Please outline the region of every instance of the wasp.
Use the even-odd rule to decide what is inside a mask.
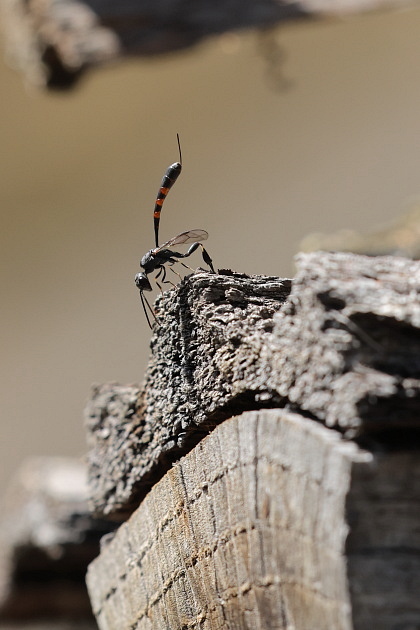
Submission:
[[[212,260],[201,242],[208,238],[207,231],[199,229],[185,231],[170,239],[159,246],[159,229],[161,212],[164,201],[180,174],[182,169],[182,157],[179,137],[177,133],[177,139],[179,155],[179,161],[172,164],[168,167],[164,175],[155,201],[154,214],[155,247],[147,252],[140,261],[141,272],[137,273],[135,277],[135,283],[140,292],[140,297],[145,315],[150,329],[152,325],[147,310],[148,309],[156,321],[155,313],[144,294],[145,291],[153,291],[148,275],[156,271],[155,281],[160,290],[163,290],[157,279],[164,283],[172,283],[166,279],[166,269],[165,265],[169,265],[171,270],[177,275],[181,277],[172,267],[176,262],[180,262],[185,268],[192,269],[179,260],[189,257],[200,247],[203,259],[213,273],[215,273]],[[188,243],[192,243],[185,253],[175,251],[169,248]]]

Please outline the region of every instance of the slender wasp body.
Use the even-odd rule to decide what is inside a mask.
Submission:
[[[179,153],[179,161],[170,165],[164,175],[155,201],[154,216],[155,248],[148,251],[141,259],[140,266],[144,270],[135,276],[135,283],[140,292],[140,297],[145,315],[150,328],[152,327],[148,314],[147,308],[156,320],[155,314],[144,294],[144,291],[153,291],[148,275],[156,271],[155,282],[161,290],[162,288],[156,279],[160,278],[162,283],[171,283],[166,278],[166,269],[164,265],[168,264],[173,272],[180,277],[172,267],[176,262],[180,262],[184,267],[190,268],[179,259],[188,257],[201,247],[203,260],[215,274],[212,261],[208,253],[200,242],[208,238],[208,234],[205,230],[195,229],[180,233],[159,247],[159,231],[160,217],[163,203],[170,189],[176,181],[182,170],[182,158],[179,137],[177,133],[177,138]],[[181,253],[168,248],[187,243],[192,243],[186,253]]]

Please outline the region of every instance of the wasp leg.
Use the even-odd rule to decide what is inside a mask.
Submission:
[[[176,288],[177,285],[173,283],[173,282],[169,280],[165,280],[166,285],[167,284],[169,284],[174,288]]]
[[[202,250],[202,256],[204,261],[209,267],[212,272],[216,273],[214,269],[212,260],[207,252],[201,243],[195,241],[189,248],[185,254],[182,254],[178,252],[172,252],[172,257],[180,258],[184,258],[188,257],[194,253],[200,246]]]
[[[171,284],[174,288],[176,285],[166,278],[166,269],[163,265],[161,268],[162,273],[163,271],[162,278],[162,283]],[[169,260],[170,264],[172,264],[177,261],[170,261]]]
[[[204,261],[209,267],[213,273],[216,273],[214,268],[213,266],[213,262],[207,251],[201,243],[200,242],[200,246],[202,249],[202,256]]]
[[[170,269],[171,271],[178,276],[178,277],[181,282],[182,278],[181,275],[174,269],[172,265],[171,264]],[[189,268],[185,265],[183,265],[183,266]],[[182,262],[181,264],[183,264]]]
[[[162,287],[157,280],[164,271],[164,266],[160,267],[158,272],[154,279],[158,287],[161,292],[163,291]]]
[[[195,270],[188,265],[187,264],[180,261],[179,262],[180,264],[187,269],[191,271],[193,271]]]

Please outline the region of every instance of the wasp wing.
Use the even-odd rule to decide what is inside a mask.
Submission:
[[[179,234],[166,242],[158,248],[154,250],[154,254],[165,248],[172,247],[178,245],[192,242],[196,242],[206,240],[208,237],[208,232],[204,230],[198,229],[194,229]]]

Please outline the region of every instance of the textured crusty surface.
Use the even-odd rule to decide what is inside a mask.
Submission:
[[[420,493],[418,478],[420,467],[417,453],[385,453],[373,455],[319,424],[281,409],[246,412],[221,424],[163,477],[89,568],[87,581],[93,607],[101,630],[219,629],[252,630],[265,628],[308,630],[391,629],[398,616],[402,625],[419,618],[418,579],[418,512]],[[405,566],[410,572],[402,579]],[[388,590],[394,581],[391,598]]]
[[[348,437],[386,430],[419,427],[420,420],[420,263],[402,258],[319,253],[300,255],[297,259],[297,274],[293,282],[277,278],[246,275],[223,271],[216,275],[200,272],[189,277],[176,288],[160,296],[156,303],[157,319],[151,343],[152,351],[144,386],[108,384],[96,387],[87,409],[89,480],[92,505],[99,514],[126,515],[134,509],[150,487],[182,455],[189,451],[207,432],[224,419],[242,411],[264,407],[287,407],[339,429]]]
[[[269,341],[267,384],[290,404],[331,426],[340,428],[349,438],[359,433],[419,426],[420,396],[420,262],[398,257],[371,257],[346,254],[304,253],[298,257],[298,272],[288,304],[277,316],[273,335]]]
[[[156,305],[158,321],[151,342],[152,351],[143,387],[110,384],[95,387],[86,415],[88,432],[90,484],[94,509],[100,513],[126,513],[133,510],[155,480],[162,475],[176,458],[186,452],[218,422],[243,410],[261,406],[258,385],[253,390],[243,378],[258,369],[260,349],[266,338],[272,335],[274,314],[282,307],[290,292],[290,280],[261,276],[227,273],[221,274],[196,273],[177,287],[161,296]]]
[[[87,565],[99,553],[99,541],[102,535],[109,532],[110,524],[93,519],[89,512],[87,498],[86,467],[77,460],[61,457],[44,457],[28,459],[17,472],[2,502],[0,530],[0,628],[48,628],[60,630],[69,630],[77,627],[81,630],[97,627],[92,615],[84,579]]]

